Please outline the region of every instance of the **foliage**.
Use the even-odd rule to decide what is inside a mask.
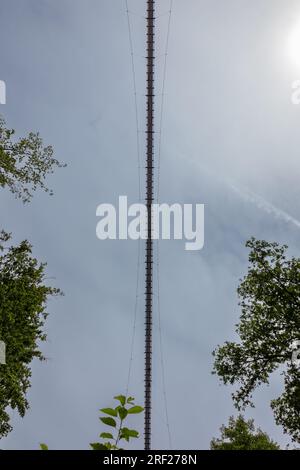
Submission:
[[[9,188],[12,193],[13,193],[24,202],[29,202],[32,197],[32,193],[38,188],[40,188],[47,192],[52,193],[45,184],[45,179],[47,175],[53,173],[55,167],[65,167],[61,164],[53,157],[53,148],[50,146],[43,147],[43,142],[38,133],[30,132],[27,137],[22,138],[18,140],[14,140],[15,131],[6,127],[5,121],[0,115],[0,186]]]
[[[292,361],[293,343],[300,339],[300,259],[295,258],[287,259],[286,254],[287,246],[280,246],[276,243],[270,243],[252,238],[246,245],[250,249],[248,274],[243,279],[238,289],[242,313],[236,331],[240,338],[240,342],[227,342],[214,351],[215,360],[213,373],[217,374],[225,384],[238,384],[240,388],[232,395],[236,408],[241,409],[248,405],[253,406],[252,399],[253,392],[259,385],[268,383],[270,375],[284,365],[284,391],[282,395],[271,403],[277,425],[282,425],[285,432],[290,434],[294,441],[300,442],[300,371],[296,363]]]
[[[40,443],[40,449],[45,451],[50,449],[48,447],[45,443],[44,443]]]
[[[143,413],[143,408],[134,404],[134,398],[130,397],[126,398],[123,394],[118,396],[114,397],[119,403],[115,408],[104,408],[100,410],[105,416],[100,417],[101,422],[107,426],[109,426],[109,432],[101,432],[100,437],[104,441],[97,443],[99,442],[91,443],[90,445],[93,450],[121,450],[118,446],[120,441],[124,440],[128,442],[133,438],[138,438],[140,434],[136,430],[125,427],[124,422],[129,415]],[[111,428],[115,430],[113,435]]]
[[[7,408],[17,409],[22,418],[29,406],[26,397],[26,393],[30,386],[31,370],[29,365],[35,357],[41,360],[45,359],[39,348],[39,342],[46,340],[46,335],[43,330],[44,324],[47,314],[45,310],[46,302],[49,297],[61,294],[59,289],[46,286],[44,282],[44,276],[45,264],[40,264],[32,255],[32,247],[27,241],[23,241],[18,246],[5,247],[10,238],[9,234],[1,231],[0,238],[0,339],[6,343],[6,364],[0,365],[0,437],[5,436],[12,429]]]
[[[254,421],[252,420],[246,421],[242,415],[239,415],[235,420],[233,416],[230,417],[228,426],[222,426],[220,430],[221,432],[221,438],[214,438],[211,442],[211,450],[280,450],[279,445],[270,439],[268,435],[259,429],[255,430]]]

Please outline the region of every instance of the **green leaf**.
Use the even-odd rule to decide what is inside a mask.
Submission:
[[[128,410],[128,414],[136,414],[140,413],[144,411],[144,408],[140,406],[135,406],[129,409]]]
[[[91,448],[94,450],[106,450],[110,448],[105,444],[97,443],[90,443]]]
[[[121,419],[122,420],[124,420],[126,417],[128,413],[128,411],[123,407],[119,406],[118,408],[118,412],[119,416]]]
[[[139,436],[139,432],[135,430],[129,430],[129,436],[134,438],[138,438]]]
[[[103,413],[107,414],[111,416],[117,417],[117,410],[110,408],[102,408],[104,409],[99,410]]]
[[[127,398],[127,402],[128,404],[132,404],[134,401],[134,397],[131,397],[131,396]]]
[[[49,450],[47,445],[44,443],[40,443],[40,449],[45,451],[48,450]]]
[[[113,418],[109,417],[100,417],[100,420],[105,424],[109,426],[116,427],[116,422]]]
[[[104,439],[114,439],[113,435],[110,433],[106,433],[104,432],[100,434],[100,437]]]
[[[115,396],[114,399],[118,400],[121,404],[123,406],[125,405],[126,401],[126,397],[123,395],[117,395],[119,396]]]
[[[121,429],[120,436],[121,440],[122,438],[125,439],[127,442],[129,439],[130,438],[138,438],[139,436],[139,435],[138,431],[124,427],[124,428]]]

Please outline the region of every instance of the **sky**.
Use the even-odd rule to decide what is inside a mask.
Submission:
[[[0,202],[2,228],[13,233],[14,243],[27,238],[33,245],[34,255],[41,261],[46,261],[48,282],[64,291],[65,297],[49,300],[46,330],[49,338],[41,347],[48,361],[32,363],[32,387],[28,395],[31,408],[23,419],[12,411],[14,430],[0,443],[3,449],[38,449],[40,442],[46,442],[51,449],[86,449],[104,429],[98,418],[100,408],[113,404],[113,396],[126,391],[136,295],[138,300],[131,378],[129,391],[139,404],[143,404],[144,318],[143,258],[138,265],[138,243],[134,241],[101,241],[96,238],[96,207],[101,203],[117,203],[119,195],[127,195],[130,203],[138,202],[138,168],[133,84],[125,0],[0,0],[0,79],[6,82],[8,102],[0,107],[9,127],[23,135],[30,131],[39,131],[45,143],[53,145],[56,158],[68,165],[47,179],[54,196],[37,192],[29,205],[24,205],[3,189]],[[292,30],[300,22],[300,4],[295,0],[174,0],[168,49],[162,132],[160,176],[160,200],[169,203],[205,203],[205,246],[200,252],[184,251],[184,241],[161,241],[159,251],[159,297],[156,277],[153,348],[153,422],[152,445],[154,449],[170,449],[165,411],[159,328],[160,323],[171,443],[173,449],[208,449],[210,441],[232,414],[237,414],[231,399],[232,388],[222,385],[212,373],[212,350],[227,340],[238,340],[234,330],[240,314],[236,289],[248,266],[248,253],[244,243],[252,236],[289,245],[290,255],[299,256],[300,208],[298,193],[300,170],[300,106],[291,103],[292,83],[300,77],[300,68],[290,59],[287,43]],[[144,25],[145,1],[128,0],[133,41],[137,88],[141,159],[143,155],[143,134],[145,102],[145,40]],[[282,393],[282,377],[276,373],[254,396],[256,406],[245,413],[284,447],[290,441],[274,421],[269,401]],[[168,18],[169,0],[157,0],[156,124],[159,122]],[[143,417],[135,416],[129,424],[143,433]],[[139,439],[131,447],[143,448],[143,440]],[[139,275],[139,288],[136,294],[137,268]],[[159,323],[158,300],[162,314]]]

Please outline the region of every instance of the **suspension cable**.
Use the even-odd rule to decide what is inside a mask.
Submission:
[[[165,414],[168,437],[170,449],[172,449],[172,442],[169,419],[167,394],[166,387],[166,382],[165,363],[163,346],[161,317],[160,298],[160,284],[159,261],[159,256],[160,252],[159,245],[159,238],[157,241],[157,263],[156,267],[157,285],[157,296],[158,318],[159,342],[161,361],[161,366],[162,382],[164,402]],[[164,103],[167,68],[167,62],[169,43],[171,21],[171,17],[173,8],[173,0],[170,0],[170,5],[168,22],[166,42],[164,58],[162,92],[160,116],[159,132],[158,155],[158,163],[157,186],[157,204],[159,203],[160,187],[160,168],[161,160],[162,138],[162,128],[164,109]]]
[[[136,145],[138,165],[138,192],[139,202],[141,202],[141,164],[140,143],[140,139],[138,107],[137,97],[136,74],[134,58],[134,54],[131,23],[130,20],[128,4],[128,0],[125,0],[127,19],[128,33],[130,49],[132,74],[134,97],[135,116],[136,130]],[[136,332],[137,317],[139,294],[140,267],[141,255],[141,242],[139,238],[138,243],[137,263],[136,288],[134,310],[134,315],[130,351],[130,356],[128,373],[126,389],[126,396],[128,396],[130,384],[133,360],[134,348]]]

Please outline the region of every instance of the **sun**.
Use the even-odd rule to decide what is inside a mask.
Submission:
[[[288,43],[289,55],[293,64],[300,67],[300,21],[294,28],[290,34]]]

